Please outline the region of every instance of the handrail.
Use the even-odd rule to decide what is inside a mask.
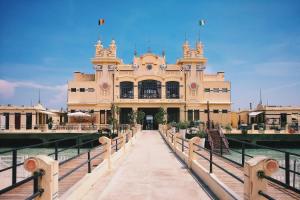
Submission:
[[[60,177],[59,178],[58,180],[60,181],[62,180],[80,168],[86,164],[88,164],[88,173],[91,173],[91,168],[90,163],[92,160],[106,152],[108,150],[105,150],[97,154],[91,158],[90,155],[91,151],[89,149],[88,154],[88,159],[84,162],[78,165],[72,169],[70,170],[66,173]],[[104,146],[108,144],[102,144],[104,145],[100,145],[100,146]]]
[[[38,181],[38,178],[44,175],[44,172],[42,171],[38,171],[36,172],[31,176],[24,179],[20,181],[15,184],[9,186],[0,190],[0,195],[5,193],[28,182],[32,180],[37,181]]]
[[[215,154],[212,150],[209,150],[210,156],[209,160],[208,158],[207,158],[203,155],[202,155],[196,151],[193,151],[193,152],[210,162],[210,172],[211,174],[213,170],[212,169],[212,165],[214,165],[218,167],[220,169],[242,183],[244,183],[244,181],[240,178],[227,170],[219,165],[213,161],[212,156],[214,153],[216,156],[216,152]],[[207,151],[208,149],[197,144],[193,143],[193,145],[197,147]]]
[[[291,155],[300,157],[300,154],[299,154],[292,152],[285,151],[283,150],[277,149],[270,147],[257,144],[251,143],[244,141],[233,138],[229,138],[227,137],[228,140],[234,141],[248,145],[256,147],[265,148],[263,149],[268,149],[276,151],[283,153],[289,153]]]
[[[260,195],[264,197],[269,200],[277,200],[267,194],[260,190],[258,193]]]
[[[41,145],[53,143],[57,144],[55,146],[54,152],[47,155],[50,156],[55,155],[55,160],[58,160],[58,153],[72,148],[76,148],[77,146],[77,155],[67,159],[60,162],[59,165],[61,165],[80,156],[87,152],[80,153],[80,147],[86,144],[91,143],[91,144],[98,139],[92,139],[85,142],[79,143],[78,144],[79,138],[82,138],[82,136],[88,136],[86,135],[79,135],[79,136],[63,139],[53,141],[39,144],[40,145]],[[21,149],[28,148],[28,146],[26,147],[18,148],[10,150],[13,154],[12,155],[12,165],[8,167],[1,169],[0,168],[0,172],[6,171],[11,169],[12,171],[11,175],[12,181],[11,185],[6,187],[6,188],[10,188],[12,186],[17,185],[17,184],[22,181],[17,182],[17,167],[22,165],[25,163],[23,162],[17,163],[17,151]],[[58,150],[58,144],[59,142],[68,140],[70,139],[77,139],[77,144],[70,147],[65,148],[60,150]],[[96,146],[95,148],[98,147],[100,146]],[[32,146],[34,145],[30,145],[30,147]]]
[[[12,152],[14,150],[18,150],[16,151],[28,148],[38,147],[39,146],[51,144],[58,142],[74,139],[80,137],[95,135],[97,134],[80,134],[80,135],[72,137],[56,140],[46,142],[30,145],[17,148],[7,150],[0,152],[0,154],[9,153],[7,152]]]

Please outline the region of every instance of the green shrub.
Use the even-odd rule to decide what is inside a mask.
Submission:
[[[185,120],[184,122],[180,122],[176,125],[178,125],[178,129],[187,129],[188,125],[188,124]]]
[[[197,132],[197,136],[199,136],[201,138],[206,138],[207,135],[205,131],[201,130]]]

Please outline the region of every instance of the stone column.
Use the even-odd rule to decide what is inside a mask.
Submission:
[[[277,171],[279,167],[279,165],[277,161],[272,159],[268,159],[267,157],[263,156],[257,156],[245,162],[244,171],[244,199],[247,200],[262,200],[266,199],[261,195],[260,196],[259,191],[266,193],[267,185],[267,180],[261,176],[265,175],[270,176],[271,176],[271,174]]]
[[[111,139],[108,138],[104,136],[103,136],[99,138],[99,143],[103,145],[103,150],[107,150],[106,151],[104,155],[104,159],[106,159],[108,164],[108,169],[111,170]]]
[[[21,121],[20,120],[21,130],[26,130],[26,113],[21,113],[21,117],[20,119]]]
[[[188,162],[187,164],[189,168],[191,168],[193,160],[197,159],[196,158],[196,156],[194,152],[195,151],[199,150],[198,149],[198,147],[193,144],[200,145],[200,138],[198,137],[194,137],[190,139],[189,142],[189,149],[188,158]]]
[[[138,82],[134,82],[134,99],[137,100],[138,100]]]
[[[36,116],[37,118],[36,113],[32,113],[32,128],[33,130],[36,124]]]
[[[15,129],[15,114],[13,113],[9,113],[9,131],[14,131]]]
[[[58,165],[58,161],[55,160],[48,156],[44,155],[37,155],[37,156],[26,159],[24,163],[24,168],[28,171],[33,173],[36,172],[40,172],[44,174],[39,178],[38,185],[39,189],[43,189],[45,191],[41,194],[42,195],[35,198],[37,200],[47,200],[58,199],[58,169],[59,171]]]

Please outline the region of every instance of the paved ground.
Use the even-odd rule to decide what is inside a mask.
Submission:
[[[202,200],[211,199],[209,196],[193,177],[182,163],[176,158],[172,152],[164,142],[160,135],[157,131],[143,131],[134,147],[121,164],[109,177],[105,177],[101,180],[99,180],[99,185],[95,185],[84,199],[113,200],[178,200],[186,199],[191,200],[198,199]]]

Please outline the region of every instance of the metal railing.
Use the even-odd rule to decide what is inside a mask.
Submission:
[[[0,190],[0,194],[4,192],[3,191],[7,192],[7,189],[9,189],[8,191],[20,185],[18,184],[23,182],[22,181],[26,180],[27,178],[18,182],[17,177],[18,167],[24,164],[24,162],[17,163],[17,159],[18,153],[20,150],[31,148],[43,147],[51,145],[54,145],[54,152],[48,154],[48,156],[54,156],[54,160],[58,160],[59,154],[61,152],[71,149],[77,149],[77,155],[62,161],[58,164],[60,165],[73,159],[78,157],[84,153],[80,153],[81,147],[84,145],[88,145],[90,149],[94,147],[93,143],[97,140],[98,140],[98,138],[89,140],[85,142],[82,142],[82,139],[87,136],[91,136],[90,134],[88,135],[81,134],[81,135],[58,140],[51,141],[32,145],[22,147],[4,151],[0,152],[0,156],[2,154],[12,153],[11,154],[12,165],[4,168],[0,169],[0,173],[8,170],[12,170],[11,177],[11,185],[4,188]],[[76,144],[69,147],[59,149],[59,144],[69,140],[76,140]]]
[[[40,171],[34,172],[32,176],[26,178],[18,182],[17,183],[5,188],[0,190],[0,195],[5,193],[22,185],[31,181],[33,181],[33,194],[26,198],[27,199],[34,199],[36,197],[41,195],[44,191],[44,189],[39,187],[39,180],[44,174],[44,173],[41,169]]]
[[[231,141],[240,144],[242,148],[241,147],[241,152],[237,150],[233,149],[229,150],[232,151],[236,153],[241,154],[241,163],[240,163],[225,156],[224,155],[221,148],[220,154],[216,153],[216,155],[218,155],[227,160],[242,167],[243,167],[246,159],[246,157],[251,158],[255,157],[245,153],[248,147],[252,147],[262,149],[266,149],[278,152],[284,155],[284,166],[282,165],[279,166],[280,169],[284,170],[285,177],[285,181],[278,180],[274,178],[270,177],[270,181],[282,186],[295,192],[300,193],[300,188],[296,188],[295,181],[296,177],[300,177],[300,172],[296,171],[296,165],[297,159],[300,160],[300,155],[292,152],[288,152],[283,150],[277,149],[270,147],[265,146],[251,143],[231,138],[227,138],[228,141]],[[294,160],[294,169],[291,169],[291,162],[292,164]],[[293,185],[291,185],[291,174],[293,178]],[[294,159],[291,158],[294,157]]]
[[[91,150],[98,148],[99,146],[92,148],[88,150],[87,155],[87,160],[81,163],[64,174],[65,175],[60,176],[58,180],[60,181],[62,180],[85,165],[87,164],[88,168],[88,173],[90,173],[92,172],[91,161],[95,159],[106,152],[108,151],[106,150],[104,150],[97,154],[91,157]],[[64,163],[68,162],[79,156],[76,156],[63,162]],[[104,143],[106,144],[101,144],[100,147],[103,147],[108,144]],[[80,154],[78,155],[80,156],[86,153],[85,152]],[[60,162],[59,164],[61,164]]]
[[[177,144],[179,144],[181,148],[181,151],[183,152],[186,150],[184,149],[189,149],[189,146],[186,146],[185,143],[186,141],[188,143],[190,141],[181,137],[178,137],[176,138],[181,140],[181,142],[177,141]]]
[[[203,158],[209,162],[209,172],[213,174],[213,166],[217,167],[229,175],[237,180],[242,183],[244,183],[244,180],[234,174],[226,169],[215,162],[214,163],[213,157],[216,156],[224,159],[228,161],[241,167],[245,167],[244,166],[246,159],[246,157],[252,158],[255,157],[250,155],[246,153],[245,153],[247,145],[248,146],[252,146],[258,148],[268,149],[284,153],[285,157],[285,166],[279,166],[279,168],[284,170],[285,174],[285,181],[278,180],[272,177],[264,175],[262,177],[273,183],[283,187],[297,193],[300,193],[300,189],[295,187],[295,184],[291,185],[290,184],[290,177],[291,173],[293,174],[294,178],[293,177],[293,182],[295,182],[296,177],[294,176],[299,176],[300,172],[297,172],[294,167],[294,170],[290,169],[290,163],[291,159],[290,157],[291,155],[300,158],[300,155],[296,154],[297,153],[288,152],[281,150],[273,148],[241,141],[240,140],[227,138],[229,141],[233,140],[236,142],[240,143],[242,146],[242,152],[232,149],[229,150],[240,154],[241,154],[241,163],[238,162],[226,156],[223,151],[222,145],[221,144],[220,152],[215,152],[210,149],[201,146],[194,143],[193,145],[194,145],[199,148],[204,150],[209,153],[209,158],[208,158],[196,151],[194,151],[195,154]],[[268,199],[275,199],[261,191],[259,194],[263,196]],[[294,160],[295,164],[296,160]]]
[[[213,155],[215,155],[219,156],[218,154],[212,151],[212,149],[208,149],[197,144],[193,143],[193,145],[208,152],[209,152],[209,158],[208,158],[196,151],[193,151],[194,153],[203,158],[209,162],[209,172],[212,173],[213,173],[213,165],[217,167],[223,171],[237,180],[242,183],[244,183],[244,180],[243,180],[239,177],[232,173],[215,162],[213,160]]]

